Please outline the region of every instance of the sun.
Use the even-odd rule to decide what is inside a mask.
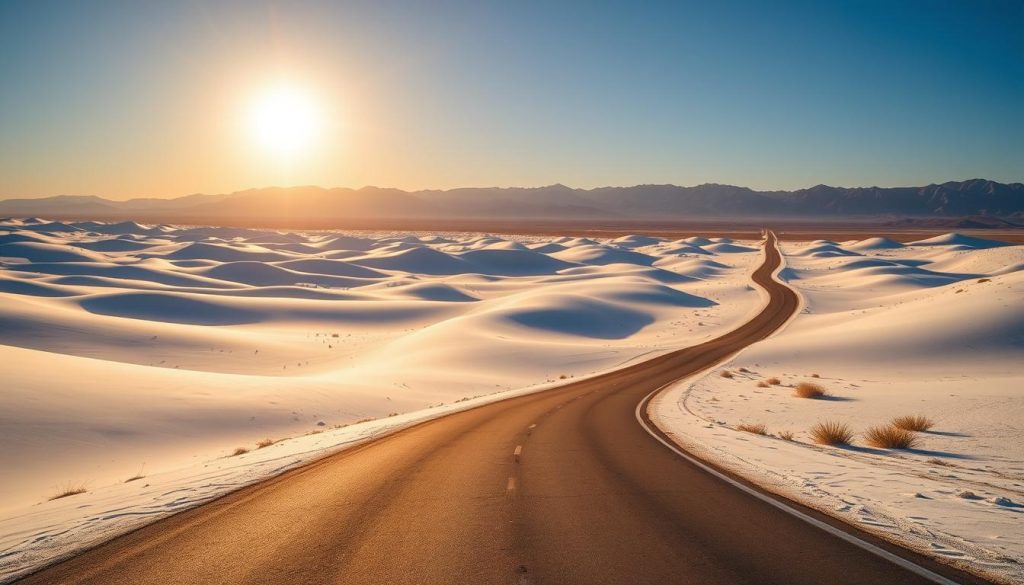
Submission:
[[[311,93],[299,87],[285,84],[279,84],[264,90],[253,97],[248,110],[247,122],[253,139],[273,154],[282,157],[292,157],[307,153],[323,123],[322,116],[317,104]]]

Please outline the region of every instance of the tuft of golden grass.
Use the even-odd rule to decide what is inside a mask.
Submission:
[[[245,454],[249,452],[249,449],[243,447],[239,447],[234,450],[234,451],[231,456],[237,456]]]
[[[821,398],[827,396],[827,391],[822,387],[820,385],[808,382],[801,382],[796,386],[794,395],[801,398]]]
[[[864,433],[864,437],[867,443],[872,447],[892,449],[909,449],[915,446],[918,442],[918,438],[915,432],[889,425],[871,427]]]
[[[810,375],[812,376],[810,377],[816,378],[820,378],[820,375],[816,373],[814,373]]]
[[[734,375],[731,371],[727,370],[723,370],[720,374],[721,377],[730,379],[734,377]]]
[[[853,433],[847,424],[836,421],[824,421],[816,424],[810,430],[811,437],[817,443],[825,445],[847,445],[851,443],[853,437]]]
[[[771,377],[766,380],[767,385],[777,385],[781,384],[781,380],[779,378],[775,377]]]
[[[765,425],[759,423],[755,424],[747,423],[742,423],[735,428],[740,431],[763,435],[767,435],[767,429]]]
[[[274,440],[268,438],[261,440],[256,443],[258,450],[272,445],[276,442]]]
[[[86,493],[87,489],[84,484],[69,484],[59,488],[56,494],[48,498],[48,501],[50,501],[84,493]]]
[[[778,437],[784,440],[789,441],[793,441],[794,432],[787,430],[785,431],[781,431],[778,433]]]
[[[909,431],[916,431],[921,432],[929,430],[935,424],[933,420],[923,415],[907,415],[894,418],[891,422],[891,426]]]
[[[763,381],[758,381],[760,382],[757,382],[756,386],[760,388],[766,388],[771,386],[767,383]]]

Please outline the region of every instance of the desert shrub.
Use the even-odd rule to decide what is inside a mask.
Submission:
[[[778,437],[784,440],[789,441],[793,441],[794,432],[787,430],[785,431],[781,431],[778,433]]]
[[[721,377],[725,378],[730,379],[734,377],[734,375],[731,371],[727,370],[723,370],[720,374]]]
[[[816,373],[814,373],[810,376],[813,378],[820,378],[820,375]]]
[[[747,373],[751,372],[746,368],[744,367],[740,367],[738,370],[739,372],[743,373]]]
[[[827,445],[847,445],[852,441],[853,433],[847,424],[836,421],[824,421],[816,424],[810,430],[811,437],[817,443]]]
[[[766,388],[771,386],[767,383],[763,381],[758,381],[760,382],[757,382],[756,386],[760,388]]]
[[[737,426],[736,429],[740,431],[763,435],[767,435],[767,429],[765,425],[760,423],[754,424],[744,423]]]
[[[916,434],[911,431],[890,425],[871,427],[864,433],[864,437],[867,443],[871,446],[879,448],[896,449],[908,449],[914,447],[917,443],[918,439]]]
[[[826,390],[822,387],[820,385],[808,382],[800,382],[795,389],[795,396],[802,398],[821,398],[827,395]]]
[[[69,484],[59,488],[56,494],[47,499],[50,501],[88,492],[84,484]]]
[[[920,415],[908,415],[896,417],[891,421],[891,426],[909,431],[916,431],[921,432],[926,431],[934,426],[934,421],[926,416]]]
[[[272,445],[276,442],[274,440],[268,438],[261,440],[256,443],[258,450]]]
[[[243,447],[239,447],[234,450],[234,451],[231,456],[237,456],[245,454],[249,452],[249,449]]]
[[[775,377],[771,377],[766,380],[767,385],[777,385],[781,384],[781,380],[779,378]]]

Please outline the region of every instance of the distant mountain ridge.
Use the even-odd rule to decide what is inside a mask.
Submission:
[[[45,198],[0,200],[0,216],[41,216],[59,219],[116,219],[139,218],[166,221],[235,219],[418,219],[636,219],[752,218],[756,217],[837,218],[944,218],[972,216],[1017,221],[1024,219],[1024,184],[975,179],[916,187],[835,187],[823,185],[792,191],[760,191],[730,185],[706,184],[690,187],[670,185],[646,185],[576,189],[559,184],[533,188],[469,188],[411,191],[389,188],[270,187],[217,195],[196,194],[172,199],[138,199],[115,201],[95,196],[58,196]]]

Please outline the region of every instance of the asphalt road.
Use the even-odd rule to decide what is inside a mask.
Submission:
[[[928,583],[926,579],[809,524],[701,470],[656,441],[636,420],[636,406],[649,394],[665,384],[712,365],[779,328],[799,305],[793,292],[770,277],[780,260],[772,237],[768,238],[766,260],[752,278],[771,295],[765,310],[743,326],[719,338],[595,378],[436,419],[317,462],[150,525],[24,579],[18,583],[160,584],[241,583],[435,584],[764,583]],[[912,554],[899,553],[961,582],[982,582]]]

